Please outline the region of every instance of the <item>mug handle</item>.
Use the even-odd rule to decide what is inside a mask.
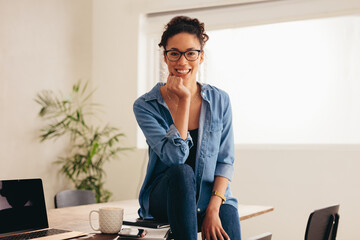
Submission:
[[[94,228],[93,224],[92,226],[91,215],[91,214],[95,212],[99,214],[99,211],[97,210],[94,210],[90,211],[89,215],[89,219],[90,225],[93,230],[98,231],[100,230],[100,225],[99,228],[95,229],[97,228]]]

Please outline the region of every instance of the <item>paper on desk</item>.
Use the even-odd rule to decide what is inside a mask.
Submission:
[[[138,229],[141,228],[146,230],[147,232],[147,234],[142,238],[136,238],[139,239],[156,240],[166,240],[169,232],[170,228],[166,228],[156,229],[151,228],[135,227],[128,227],[130,228],[134,228]],[[120,237],[117,239],[125,239],[127,238]],[[126,228],[128,228],[127,226]]]
[[[157,229],[153,229],[147,228],[147,235],[143,238],[145,239],[154,240],[167,239],[168,234],[169,230],[169,228]]]

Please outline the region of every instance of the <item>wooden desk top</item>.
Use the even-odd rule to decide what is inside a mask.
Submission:
[[[239,204],[238,207],[238,209],[240,220],[241,221],[254,217],[270,212],[274,210],[275,209],[271,206],[267,206],[251,205],[245,205]]]
[[[96,204],[85,205],[73,207],[53,209],[48,210],[48,214],[49,226],[52,228],[58,228],[78,231],[87,232],[94,232],[91,228],[89,224],[89,212],[92,210],[96,210],[100,208],[105,206],[110,207],[119,207],[124,208],[124,219],[133,219],[139,216],[138,215],[137,212],[139,208],[139,204],[137,199],[132,200],[128,200],[112,202]],[[274,208],[269,206],[245,205],[239,204],[238,208],[240,220],[241,221],[270,212],[274,210]]]

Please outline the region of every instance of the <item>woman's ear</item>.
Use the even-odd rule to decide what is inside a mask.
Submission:
[[[166,56],[165,50],[163,53],[164,61],[167,65],[169,63],[167,62],[168,60]]]
[[[204,59],[204,51],[201,51],[200,56],[200,65],[203,61]]]

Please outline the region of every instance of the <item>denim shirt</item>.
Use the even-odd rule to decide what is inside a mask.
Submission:
[[[198,139],[198,144],[196,157],[195,170],[196,188],[199,195],[197,203],[197,210],[200,214],[205,211],[209,203],[213,187],[215,176],[220,176],[225,177],[231,181],[233,173],[234,153],[234,144],[232,124],[232,114],[230,100],[228,94],[221,90],[213,86],[204,83],[201,87],[201,92],[202,102],[199,122]],[[153,185],[157,178],[161,176],[172,165],[184,164],[189,154],[189,150],[193,145],[192,139],[188,131],[187,139],[182,139],[174,124],[173,120],[168,107],[161,95],[160,88],[165,83],[158,83],[151,91],[138,98],[135,102],[133,108],[137,121],[145,136],[148,147],[149,160],[148,162],[147,171],[139,196],[140,207],[139,212],[140,217],[149,219],[153,218],[149,211],[149,196]],[[225,204],[229,204],[237,208],[238,202],[231,194],[229,184],[225,193],[226,200]]]

